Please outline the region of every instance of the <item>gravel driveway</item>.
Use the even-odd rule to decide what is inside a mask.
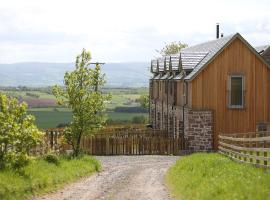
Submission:
[[[93,200],[99,199],[118,200],[166,200],[171,198],[164,183],[164,177],[166,170],[180,157],[170,156],[97,156],[96,158],[101,161],[103,168],[101,172],[86,178],[84,178],[75,183],[69,185],[63,189],[48,195],[36,198],[34,200]]]

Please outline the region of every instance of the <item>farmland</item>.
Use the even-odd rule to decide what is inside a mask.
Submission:
[[[54,96],[52,95],[50,87],[42,88],[31,88],[21,87],[19,88],[1,88],[2,91],[10,96],[15,97],[21,102],[26,102],[29,108],[27,113],[34,115],[36,119],[36,122],[39,128],[51,128],[64,125],[70,122],[72,118],[72,114],[70,109],[58,105]],[[105,93],[110,93],[112,97],[111,101],[107,103],[107,118],[108,116],[107,124],[115,124],[138,123],[147,121],[148,117],[147,111],[140,108],[140,105],[137,100],[141,94],[148,94],[148,88],[104,88],[103,91]]]

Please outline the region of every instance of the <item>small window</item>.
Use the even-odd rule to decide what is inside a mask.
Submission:
[[[244,106],[244,77],[241,75],[232,75],[234,76],[230,76],[229,81],[229,107],[232,108],[243,108]]]

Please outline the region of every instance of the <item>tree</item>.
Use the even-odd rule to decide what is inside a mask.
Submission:
[[[91,58],[91,54],[84,49],[83,49],[81,54],[77,56],[75,70],[71,72],[66,72],[64,76],[64,87],[57,86],[57,85],[53,87],[53,94],[57,97],[58,104],[67,106],[67,107],[71,108],[73,115],[72,121],[64,131],[64,135],[68,143],[72,146],[73,150],[73,154],[76,158],[79,155],[80,151],[81,138],[86,135],[90,135],[93,134],[94,130],[98,129],[102,127],[106,120],[104,112],[106,108],[104,103],[110,99],[110,95],[101,93],[98,88],[105,84],[105,74],[102,74],[100,65],[98,63],[93,69],[89,68]]]
[[[145,94],[143,94],[139,97],[138,102],[140,103],[141,107],[148,110],[149,108],[149,95]]]
[[[27,115],[26,111],[27,107],[27,103],[18,103],[17,99],[8,97],[0,92],[0,169],[10,166],[17,169],[23,167],[28,163],[30,150],[34,147],[40,142],[43,135],[34,124],[34,117],[31,115]]]
[[[160,54],[162,55],[160,56],[165,56],[179,53],[181,49],[187,47],[188,45],[184,43],[182,43],[179,41],[177,42],[175,41],[168,44],[166,42],[165,45],[161,50],[155,50]]]

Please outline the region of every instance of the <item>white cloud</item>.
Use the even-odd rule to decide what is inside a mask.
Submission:
[[[227,35],[238,31],[250,42],[254,45],[270,43],[270,3],[266,1],[246,0],[235,1],[231,0],[223,0],[219,1],[209,0],[200,1],[193,0],[189,1],[181,0],[113,0],[23,0],[12,0],[6,1],[0,0],[0,62],[36,61],[65,62],[73,61],[75,56],[84,47],[91,50],[95,60],[116,61],[148,61],[154,56],[155,50],[160,48],[167,42],[178,40],[192,45],[215,37],[215,23],[220,22],[222,31]]]

